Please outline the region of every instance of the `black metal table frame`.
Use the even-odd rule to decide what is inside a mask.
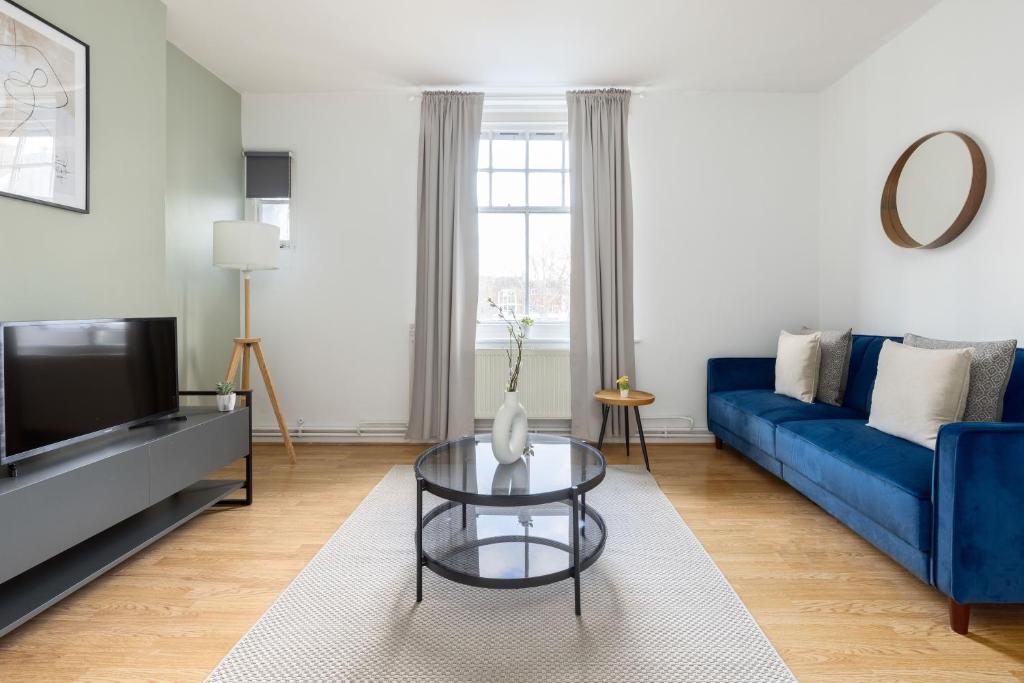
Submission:
[[[596,561],[603,552],[607,532],[604,520],[593,508],[586,505],[586,493],[602,482],[606,474],[606,463],[602,453],[594,450],[602,465],[600,474],[584,484],[565,489],[536,494],[497,496],[459,491],[428,482],[420,473],[420,463],[437,449],[448,445],[443,443],[429,449],[419,456],[416,463],[417,499],[416,553],[417,557],[417,603],[422,602],[422,580],[424,567],[449,580],[476,587],[513,589],[535,587],[552,583],[571,577],[574,582],[575,615],[581,615],[580,574]],[[572,507],[572,546],[548,539],[513,536],[496,537],[476,541],[469,545],[477,546],[512,541],[543,544],[571,553],[573,558],[572,565],[563,571],[520,579],[496,579],[475,576],[450,569],[427,555],[423,548],[423,529],[430,521],[458,505],[462,505],[462,526],[466,527],[466,504],[490,507],[524,507],[540,505],[554,502],[561,502]],[[601,538],[596,549],[580,563],[580,536],[586,537],[586,519],[588,515],[601,529]],[[423,495],[426,491],[446,501],[423,516]],[[591,446],[581,441],[570,440],[592,450]]]
[[[650,472],[648,453],[639,410],[639,406],[622,406],[623,408],[625,444],[626,456],[629,457],[630,452],[629,429],[629,412],[631,407],[635,414],[635,419],[639,437],[645,462],[646,469]],[[610,410],[612,406],[608,404],[602,403],[602,424],[597,448],[602,450]]]

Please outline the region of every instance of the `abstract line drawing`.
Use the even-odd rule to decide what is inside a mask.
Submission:
[[[88,46],[82,42],[9,0],[0,0],[0,195],[56,206],[82,212],[88,212]]]

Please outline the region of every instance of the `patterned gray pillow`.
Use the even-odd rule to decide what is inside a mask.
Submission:
[[[816,396],[817,401],[841,407],[845,393],[852,347],[852,329],[842,330],[814,330],[805,327],[800,333],[805,334],[821,332],[821,358],[819,372],[819,380]]]
[[[993,422],[1002,421],[1004,397],[1012,369],[1017,345],[1017,340],[985,342],[969,342],[936,340],[908,333],[905,335],[903,343],[908,346],[929,349],[942,349],[973,348],[974,354],[970,366],[970,378],[965,412],[963,417],[964,421]]]

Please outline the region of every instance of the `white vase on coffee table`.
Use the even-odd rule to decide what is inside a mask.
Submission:
[[[526,412],[519,402],[517,392],[506,392],[505,399],[494,420],[492,428],[492,450],[497,461],[502,464],[510,464],[520,459],[525,451],[528,433],[528,421]]]

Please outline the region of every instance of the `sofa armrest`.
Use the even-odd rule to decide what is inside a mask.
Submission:
[[[723,391],[750,389],[774,389],[775,383],[775,358],[713,358],[708,360],[707,378],[708,394]]]
[[[939,433],[934,464],[932,493],[934,510],[933,582],[941,590],[960,604],[1012,602],[1024,602],[1024,423],[955,423],[944,426]]]

